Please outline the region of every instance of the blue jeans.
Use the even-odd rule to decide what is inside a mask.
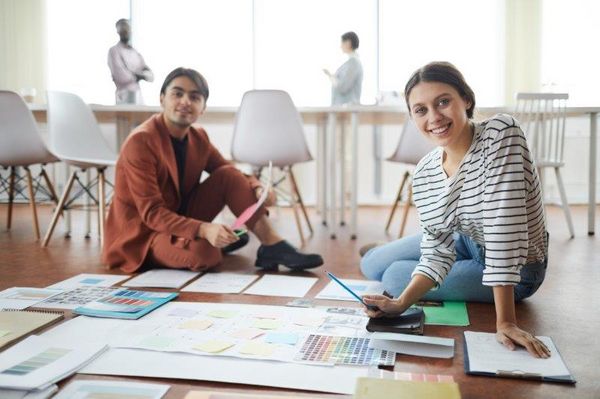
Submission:
[[[493,288],[482,284],[483,271],[485,267],[485,249],[467,236],[455,232],[454,236],[455,244],[456,260],[446,278],[437,290],[430,290],[423,298],[424,300],[443,301],[454,301],[493,302]],[[420,246],[422,235],[418,234],[400,239],[372,249],[365,254],[361,262],[361,271],[368,279],[382,281],[386,291],[395,297],[399,296],[411,280],[411,275],[417,264],[421,255]],[[520,301],[532,295],[537,290],[544,280],[547,264],[547,258],[542,262],[530,263],[521,268],[521,282],[514,287],[515,300]]]

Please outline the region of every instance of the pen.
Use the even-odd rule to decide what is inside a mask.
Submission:
[[[377,311],[380,309],[376,306],[372,305],[367,305],[359,295],[358,295],[347,286],[335,276],[331,273],[327,272],[328,277],[337,283],[349,293],[356,299],[368,308],[370,310]]]
[[[234,229],[234,234],[238,237],[239,237],[247,232],[247,230],[243,229],[236,229],[235,231]]]

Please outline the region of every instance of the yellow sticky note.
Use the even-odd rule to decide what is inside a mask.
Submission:
[[[208,328],[213,325],[213,322],[209,320],[190,320],[183,323],[178,326],[179,329],[200,330],[204,330]]]
[[[223,351],[233,346],[235,344],[227,341],[217,340],[209,340],[194,346],[193,349],[209,353],[218,353]]]
[[[238,313],[239,312],[227,310],[222,310],[216,309],[218,310],[209,311],[208,316],[216,318],[222,318],[227,319],[235,317]]]
[[[261,329],[266,330],[278,329],[281,325],[281,321],[277,320],[267,319],[256,319],[253,325],[253,327]]]
[[[275,349],[274,345],[253,341],[249,341],[242,346],[239,350],[239,354],[243,354],[261,356],[268,356],[272,355]]]
[[[323,322],[323,318],[308,317],[304,317],[297,320],[294,320],[294,324],[303,326],[314,327],[320,327]]]
[[[259,336],[264,334],[264,332],[258,329],[248,328],[244,328],[246,329],[241,329],[231,332],[230,335],[231,336],[235,338],[246,339],[253,339]]]
[[[0,330],[0,337],[3,337],[11,333],[11,331],[7,330]]]

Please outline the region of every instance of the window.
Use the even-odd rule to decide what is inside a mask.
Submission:
[[[420,67],[432,61],[450,61],[464,74],[466,80],[475,92],[478,105],[493,106],[503,104],[504,86],[504,3],[500,0],[483,0],[479,1],[463,0],[446,1],[434,0],[409,1],[380,0],[380,82],[382,90],[403,92],[405,83],[413,72]]]

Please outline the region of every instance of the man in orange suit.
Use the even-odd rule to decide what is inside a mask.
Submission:
[[[160,266],[174,268],[186,268],[199,271],[213,267],[221,262],[223,254],[245,245],[249,237],[240,240],[229,226],[211,222],[226,204],[237,216],[257,200],[259,181],[248,178],[229,163],[210,142],[205,130],[191,126],[205,110],[209,92],[207,82],[195,69],[177,68],[167,76],[161,88],[160,99],[163,112],[153,116],[135,129],[124,143],[116,167],[116,179],[113,198],[105,227],[103,261],[111,267],[119,267],[126,272],[133,272],[142,267]],[[268,221],[265,209],[261,207],[245,224],[257,236],[261,243],[257,253],[256,266],[268,270],[276,270],[280,264],[296,270],[319,267],[323,262],[321,255],[300,253],[277,234]],[[200,184],[200,176],[205,170],[210,176]]]

